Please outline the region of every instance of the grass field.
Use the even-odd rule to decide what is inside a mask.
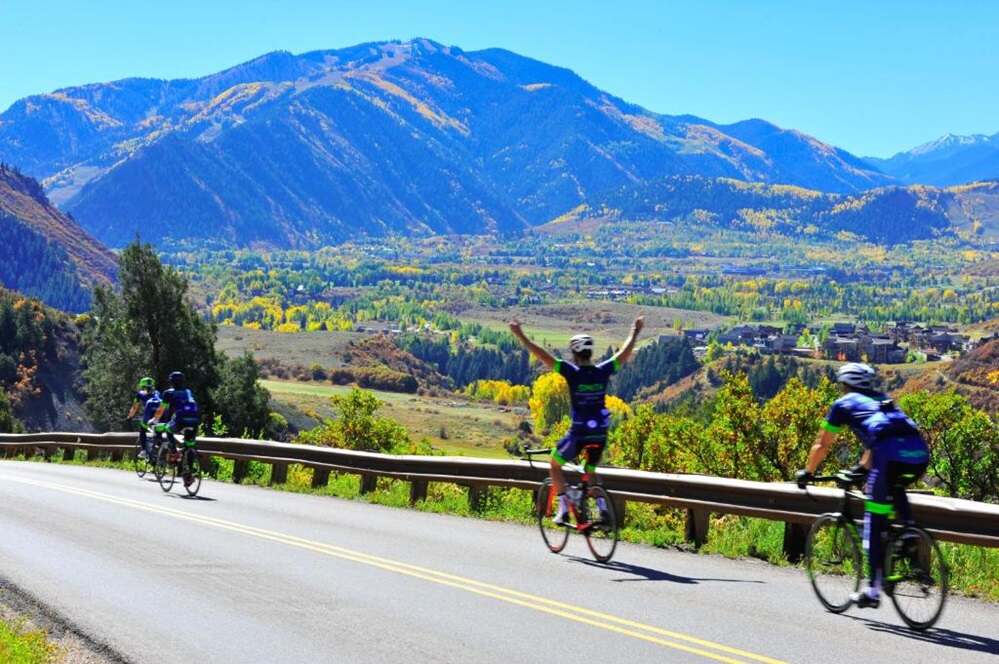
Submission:
[[[521,416],[509,411],[503,413],[498,406],[455,399],[426,397],[417,395],[372,390],[385,405],[382,413],[403,425],[414,439],[429,438],[434,446],[450,454],[503,458],[508,456],[501,445],[504,440],[514,435]],[[272,400],[284,412],[290,407],[305,418],[295,422],[295,416],[289,419],[297,426],[312,426],[322,417],[333,416],[330,396],[347,394],[352,388],[319,383],[262,380],[261,384],[271,392]]]
[[[710,313],[659,307],[643,306],[611,301],[582,301],[573,303],[503,308],[474,307],[461,313],[458,317],[469,322],[477,322],[492,329],[505,330],[510,319],[515,317],[522,322],[527,333],[537,341],[556,347],[567,347],[569,338],[575,334],[586,332],[594,336],[598,347],[619,346],[628,335],[633,320],[640,315],[645,317],[646,326],[642,339],[649,340],[664,334],[675,334],[674,321],[679,319],[685,328],[713,328],[727,322],[728,318]]]
[[[246,351],[252,352],[257,360],[278,360],[285,366],[299,365],[308,367],[315,363],[327,368],[342,367],[342,354],[347,348],[347,344],[352,341],[359,341],[370,336],[363,333],[353,332],[334,332],[322,331],[303,333],[283,333],[230,326],[219,326],[216,348],[227,355],[235,357]]]

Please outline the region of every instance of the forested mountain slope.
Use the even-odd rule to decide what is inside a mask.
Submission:
[[[84,311],[90,304],[90,286],[109,284],[114,278],[117,262],[113,254],[90,236],[72,219],[50,204],[38,182],[10,167],[0,165],[0,284],[41,299],[51,306],[70,311]]]
[[[835,192],[858,192],[891,180],[856,157],[792,130],[784,130],[759,119],[723,126],[696,117],[658,115],[603,92],[570,71],[499,49],[470,52],[420,39],[293,55],[277,51],[211,76],[189,80],[132,79],[66,89],[22,99],[0,116],[0,156],[45,179],[53,198],[105,243],[119,247],[138,235],[161,244],[190,239],[233,245],[316,246],[358,234],[509,232],[544,223],[581,205],[596,205],[603,193],[622,187],[638,187],[666,176],[689,175],[789,184]]]

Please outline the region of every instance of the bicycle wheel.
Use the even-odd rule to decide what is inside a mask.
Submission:
[[[900,616],[909,627],[916,630],[925,630],[937,622],[943,610],[948,592],[949,571],[939,546],[929,533],[918,527],[906,526],[898,537],[891,540],[887,548],[885,570],[885,589]]]
[[[568,539],[569,533],[568,527],[556,525],[554,519],[558,505],[558,498],[552,485],[551,479],[547,477],[535,493],[535,507],[536,517],[544,542],[551,552],[558,553],[564,549]]]
[[[169,445],[164,444],[160,446],[157,458],[156,476],[160,486],[164,492],[169,492],[175,482],[177,473],[177,464],[173,462],[169,459],[170,453]]]
[[[165,456],[161,463],[162,444],[159,445],[154,445],[154,451],[152,463],[152,471],[157,482],[159,482],[166,469],[165,462]]]
[[[184,488],[188,495],[192,497],[196,496],[200,488],[202,479],[202,471],[199,456],[195,450],[189,448],[185,450],[185,458],[183,478]]]
[[[136,473],[140,479],[144,477],[150,468],[149,461],[139,456],[142,449],[141,445],[136,448],[133,457],[133,466]]]
[[[619,538],[619,530],[615,511],[609,495],[601,486],[590,487],[588,494],[584,499],[584,513],[589,517],[590,525],[584,532],[585,539],[590,550],[595,559],[600,562],[608,562],[614,554]]]
[[[834,613],[841,613],[851,606],[850,594],[859,590],[864,569],[862,552],[856,528],[837,514],[827,514],[819,517],[810,529],[806,542],[805,560],[806,570],[816,595],[825,608]]]

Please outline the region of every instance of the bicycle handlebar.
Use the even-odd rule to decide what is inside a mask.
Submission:
[[[552,452],[551,448],[535,448],[531,449],[525,449],[522,451],[525,456],[530,456],[550,454]]]

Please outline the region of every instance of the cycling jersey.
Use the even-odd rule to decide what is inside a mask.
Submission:
[[[135,394],[135,402],[143,406],[142,415],[144,422],[148,422],[155,414],[162,403],[160,393],[155,390],[150,391],[140,391]]]
[[[585,448],[590,448],[583,466],[588,472],[592,471],[602,454],[611,420],[611,414],[605,403],[607,384],[610,378],[621,366],[616,360],[612,359],[596,365],[577,366],[563,360],[556,360],[553,370],[565,378],[569,386],[571,409],[571,426],[565,437],[557,445],[554,457],[561,464],[575,460]]]
[[[606,389],[610,378],[620,367],[619,361],[613,359],[594,365],[577,366],[562,359],[556,361],[553,370],[565,378],[569,386],[571,406],[571,418],[574,425],[580,425],[592,428],[609,426],[610,413],[605,406]]]
[[[170,388],[162,393],[162,401],[168,405],[165,415],[169,416],[171,424],[182,426],[196,426],[200,421],[200,412],[197,404],[190,389],[180,389]]]
[[[865,447],[871,450],[873,465],[880,467],[890,461],[914,464],[926,463],[929,458],[929,450],[915,423],[885,395],[850,392],[833,403],[822,426],[830,432],[839,433],[846,425],[855,432]]]

